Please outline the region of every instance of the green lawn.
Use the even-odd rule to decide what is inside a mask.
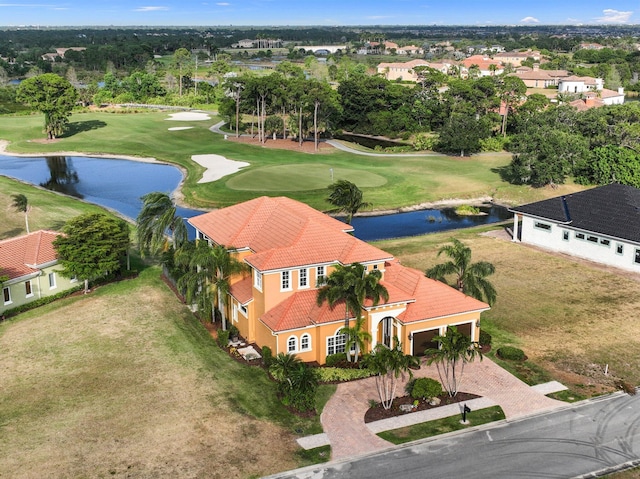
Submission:
[[[166,121],[167,114],[159,112],[129,113],[83,112],[72,115],[69,131],[63,137],[52,143],[42,143],[42,124],[42,115],[20,116],[0,116],[0,139],[11,140],[10,151],[25,153],[68,151],[129,155],[158,158],[184,167],[188,174],[183,189],[186,202],[197,207],[227,206],[265,194],[289,196],[322,210],[328,208],[326,187],[331,181],[329,169],[333,168],[335,180],[344,178],[353,180],[363,189],[366,201],[373,203],[373,209],[389,209],[449,198],[471,198],[489,195],[500,201],[517,204],[563,193],[576,188],[570,185],[556,190],[534,189],[506,184],[499,173],[511,161],[508,154],[484,154],[466,158],[444,156],[376,157],[358,155],[337,150],[319,154],[270,149],[224,140],[223,136],[211,132],[208,128],[219,120],[216,116],[207,121],[182,122]],[[204,169],[189,158],[195,154],[218,154],[230,159],[249,162],[251,166],[233,175],[212,183],[198,184]],[[189,130],[167,131],[171,127],[191,126]]]
[[[381,432],[378,436],[396,445],[459,430],[465,429],[476,426],[505,419],[504,411],[498,406],[477,410],[467,414],[467,424],[462,424],[460,415],[451,416],[437,420],[421,423],[397,429]]]
[[[4,177],[0,176],[0,211],[4,211],[2,224],[0,228],[0,240],[26,233],[24,214],[17,211],[11,207],[12,200],[11,196],[17,194],[24,194],[32,208],[29,213],[29,223],[31,231],[36,231],[41,229],[60,230],[67,220],[78,215],[91,212],[104,212],[105,210],[95,205],[29,185]]]

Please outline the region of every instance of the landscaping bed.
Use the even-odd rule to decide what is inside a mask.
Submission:
[[[400,409],[400,405],[412,405],[415,400],[410,395],[394,398],[392,407],[386,411],[379,403],[374,407],[368,409],[364,416],[365,423],[367,423],[411,413],[418,411],[431,409],[450,404],[468,401],[481,397],[474,394],[463,392],[458,392],[455,397],[451,397],[446,393],[438,397],[440,400],[440,404],[436,406],[430,404],[426,401],[419,401],[416,407],[410,412],[405,412]]]

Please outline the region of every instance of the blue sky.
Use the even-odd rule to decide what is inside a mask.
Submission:
[[[560,0],[539,0],[528,2],[517,0],[376,0],[359,1],[339,0],[234,0],[204,1],[182,0],[45,0],[0,0],[0,26],[35,25],[49,26],[112,25],[116,26],[135,25],[257,25],[428,25],[433,24],[460,25],[613,24],[640,24],[640,1],[599,1],[564,2]]]

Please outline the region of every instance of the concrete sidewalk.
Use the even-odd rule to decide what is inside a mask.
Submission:
[[[454,404],[406,414],[392,418],[365,424],[364,417],[370,399],[378,400],[374,377],[368,379],[339,384],[336,392],[327,403],[321,416],[324,433],[297,439],[300,446],[307,449],[328,445],[332,447],[332,460],[379,451],[387,448],[392,445],[375,435],[380,432],[460,414],[460,404]],[[483,360],[467,364],[458,390],[482,396],[465,404],[475,410],[496,405],[501,406],[507,419],[553,409],[566,404],[544,395],[567,389],[556,381],[531,387],[522,382],[487,358]],[[422,363],[420,370],[414,372],[414,377],[431,377],[438,380],[437,368]],[[397,391],[401,394],[408,378],[399,381]]]

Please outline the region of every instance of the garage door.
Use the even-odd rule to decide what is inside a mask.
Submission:
[[[413,356],[423,356],[426,349],[431,348],[437,349],[439,344],[432,339],[439,334],[439,329],[434,329],[415,333],[413,335]]]
[[[471,333],[472,323],[466,323],[464,324],[456,325],[457,331],[468,337],[471,337]]]

